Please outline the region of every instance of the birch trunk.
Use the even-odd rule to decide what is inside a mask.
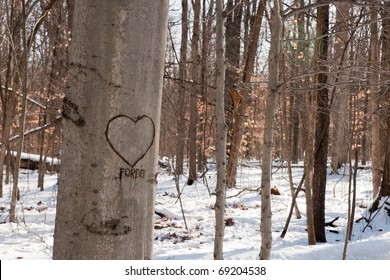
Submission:
[[[63,105],[64,127],[63,152],[59,185],[53,259],[152,259],[152,254],[157,155],[158,149],[163,69],[167,26],[168,0],[152,1],[133,0],[129,1],[102,1],[86,0],[76,2],[68,79],[68,87]]]

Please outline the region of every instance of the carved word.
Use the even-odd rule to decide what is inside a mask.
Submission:
[[[121,180],[123,176],[134,179],[140,178],[144,178],[145,176],[145,169],[124,168],[120,168],[119,175],[120,180]]]

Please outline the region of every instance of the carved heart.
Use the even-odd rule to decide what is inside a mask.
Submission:
[[[109,121],[106,128],[105,135],[108,142],[113,151],[125,162],[130,166],[133,167],[143,158],[153,144],[155,136],[155,126],[153,120],[149,117],[144,115],[134,118],[129,117],[125,115],[118,115]]]

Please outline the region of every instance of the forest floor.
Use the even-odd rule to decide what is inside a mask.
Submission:
[[[213,206],[215,202],[214,190],[216,185],[215,165],[210,162],[208,173],[190,186],[186,185],[186,178],[181,176],[179,184],[185,219],[183,217],[173,176],[164,169],[159,171],[156,200],[154,260],[207,260],[213,258],[214,222]],[[280,195],[272,195],[273,244],[271,258],[278,260],[342,260],[348,215],[348,196],[349,180],[348,169],[340,170],[340,175],[328,175],[326,194],[326,222],[338,218],[331,227],[326,228],[327,242],[311,246],[307,245],[305,193],[300,191],[297,201],[302,218],[298,219],[293,215],[287,233],[284,238],[279,237],[285,225],[291,202],[291,196],[287,172],[287,168],[274,168],[272,186],[279,190]],[[56,211],[57,174],[47,175],[45,181],[45,191],[37,190],[37,175],[35,171],[22,170],[20,180],[21,198],[17,206],[18,223],[9,224],[8,219],[9,204],[11,193],[10,185],[4,185],[4,197],[0,199],[0,260],[22,259],[44,260],[52,258],[53,237]],[[225,259],[236,260],[253,260],[258,259],[260,244],[260,196],[258,192],[261,176],[260,165],[257,161],[243,162],[238,169],[237,188],[227,190],[226,224],[224,250]],[[380,202],[383,207],[375,216],[368,226],[366,220],[354,222],[352,238],[347,249],[347,259],[364,260],[390,260],[390,200]],[[362,217],[370,218],[367,212],[372,201],[371,178],[371,169],[358,169],[355,221]],[[297,166],[292,169],[294,184],[298,185],[304,169]]]

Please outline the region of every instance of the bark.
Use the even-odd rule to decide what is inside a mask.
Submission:
[[[241,27],[243,4],[238,0],[228,0],[226,4],[226,34],[225,38],[226,44],[226,62],[225,85],[226,125],[227,123],[229,129],[228,140],[229,149],[233,149],[232,136],[231,131],[233,127],[234,115],[235,111],[232,97],[231,96],[232,91],[237,90],[239,82],[240,54]],[[228,149],[228,156],[230,152]],[[228,179],[228,186],[229,184],[229,177]]]
[[[188,38],[187,34],[188,30],[188,0],[182,0],[182,15],[181,38],[180,58],[179,67],[179,73],[180,83],[179,94],[177,102],[177,110],[176,114],[177,120],[177,129],[176,152],[176,163],[175,172],[177,176],[183,174],[184,155],[185,139],[186,124],[185,123],[185,115],[186,93],[187,89],[186,88],[187,66],[187,50]]]
[[[273,147],[276,101],[276,97],[278,93],[279,81],[279,67],[283,23],[281,13],[281,2],[278,0],[274,0],[274,6],[271,12],[271,40],[269,56],[269,77],[268,90],[269,92],[266,101],[264,132],[264,149],[262,159],[261,193],[261,224],[260,228],[261,236],[261,245],[259,257],[263,260],[270,259],[272,246],[272,226],[271,195],[272,152]]]
[[[370,102],[371,128],[371,148],[372,170],[372,176],[373,198],[377,196],[380,188],[382,172],[381,167],[381,156],[380,129],[379,106],[380,89],[379,84],[379,72],[375,69],[379,69],[379,43],[378,32],[379,34],[378,25],[378,8],[370,8],[371,18],[370,29],[371,33],[370,40],[370,59],[371,69],[373,69],[370,74],[369,84],[370,86]]]
[[[199,93],[199,88],[196,83],[193,84],[191,93],[190,98],[190,110],[189,137],[189,176],[188,181],[192,182],[197,179],[197,134],[198,130],[197,128],[198,118],[197,97]],[[200,61],[199,48],[200,26],[200,0],[195,0],[194,5],[194,16],[193,31],[191,43],[191,77],[194,82],[199,82],[199,71]]]
[[[86,0],[76,2],[74,18],[73,39],[70,51],[70,67],[68,75],[68,87],[63,104],[64,131],[53,254],[53,259],[152,259],[152,254],[156,173],[158,150],[163,71],[166,40],[168,5],[168,0],[154,1],[102,1]]]
[[[385,153],[383,164],[383,172],[381,186],[381,196],[390,196],[390,103],[389,99],[390,95],[388,88],[388,86],[383,86],[382,91],[383,101],[382,108],[385,108],[382,119],[381,123],[386,124],[383,142],[383,150]],[[383,72],[382,73],[383,80],[388,81],[390,80],[390,75],[389,73],[390,67],[390,4],[389,2],[384,3],[385,6],[382,12],[382,33],[381,37],[382,43],[382,53],[381,64]]]
[[[223,260],[223,244],[225,223],[224,218],[226,198],[226,150],[227,128],[225,123],[224,104],[225,58],[224,33],[223,18],[222,13],[223,5],[222,0],[216,0],[216,34],[217,46],[216,53],[217,51],[216,66],[216,107],[217,129],[216,139],[217,175],[216,198],[215,208],[214,206],[216,224],[215,229],[214,252],[214,260]]]
[[[319,38],[316,42],[317,66],[317,88],[317,103],[316,122],[315,139],[314,158],[313,181],[313,195],[314,223],[316,239],[317,242],[326,242],[325,225],[325,199],[327,168],[328,140],[329,136],[329,100],[327,83],[328,79],[327,59],[328,47],[329,13],[329,6],[322,6],[317,8],[317,37]]]
[[[303,122],[302,123],[302,133],[303,139],[302,139],[304,151],[304,167],[306,175],[305,178],[305,188],[306,210],[306,219],[308,238],[308,245],[315,245],[316,243],[314,227],[313,207],[312,198],[312,187],[313,165],[313,161],[315,125],[315,97],[312,91],[305,96],[304,104],[302,112],[302,120],[308,120]],[[298,30],[300,39],[305,39],[305,15],[302,11],[298,16]],[[309,56],[306,46],[300,41],[298,44],[298,50],[305,56],[300,61],[304,63],[306,62]],[[303,77],[300,82],[300,86],[304,88],[308,87],[309,81]],[[300,0],[300,7],[304,7],[304,0]]]
[[[306,131],[306,139],[305,160],[304,158],[305,166],[305,171],[307,174],[305,181],[305,187],[306,209],[307,228],[308,236],[308,245],[315,245],[316,241],[314,223],[314,209],[312,196],[313,176],[313,164],[314,150],[315,122],[315,98],[311,96],[307,96],[307,107],[309,108],[305,115],[307,120],[310,120],[305,127]]]
[[[292,106],[291,110],[292,128],[292,146],[291,157],[291,161],[293,164],[297,164],[299,160],[299,144],[300,130],[299,125],[300,127],[299,111],[300,113],[299,99],[292,95],[291,100]]]
[[[44,130],[40,132],[38,136],[39,156],[38,178],[37,188],[38,187],[42,192],[44,189],[44,180],[46,169],[46,159],[45,161],[46,156],[44,155],[45,131],[46,130]],[[40,116],[39,124],[40,123],[42,124],[42,126],[46,124],[47,114],[45,110],[42,117],[43,119],[42,121]]]
[[[381,185],[381,196],[390,196],[390,116],[388,116],[387,119],[387,137],[386,150],[384,164],[383,173],[383,177]]]
[[[214,2],[213,0],[208,6],[208,10],[206,15],[206,0],[203,0],[202,23],[202,39],[201,62],[201,109],[199,113],[199,128],[198,143],[199,141],[198,150],[198,171],[203,172],[206,166],[207,162],[206,150],[207,148],[207,130],[208,108],[207,104],[208,92],[208,64],[209,48],[211,23],[213,16],[212,17]]]
[[[0,89],[1,93],[2,109],[3,114],[2,125],[2,144],[0,152],[0,197],[3,197],[3,182],[4,166],[6,154],[7,149],[9,145],[8,143],[10,136],[10,132],[13,119],[15,114],[16,100],[16,91],[9,91],[13,74],[14,74],[12,70],[15,56],[12,54],[16,51],[11,43],[12,42],[17,42],[17,31],[19,27],[20,22],[14,20],[17,18],[15,8],[14,10],[14,5],[11,5],[8,18],[9,29],[8,40],[9,42],[7,47],[8,51],[5,75],[5,84]]]
[[[18,65],[18,70],[20,74],[20,80],[22,97],[20,114],[19,123],[19,129],[18,129],[20,137],[16,152],[16,157],[13,175],[13,182],[11,200],[10,207],[9,222],[16,222],[16,203],[20,196],[19,191],[19,173],[21,157],[24,141],[24,134],[26,123],[27,92],[28,89],[27,84],[28,79],[27,75],[28,61],[28,54],[29,50],[27,45],[26,24],[27,19],[26,12],[25,2],[22,0],[21,7],[21,13],[23,16],[21,28],[20,53],[20,61],[16,61]]]
[[[336,86],[335,95],[332,106],[331,119],[333,126],[332,131],[330,157],[331,155],[331,166],[334,173],[337,174],[341,166],[347,162],[348,156],[348,143],[346,139],[348,139],[348,106],[347,97],[348,87],[344,85],[347,81],[348,77],[346,71],[341,69],[345,68],[349,56],[346,52],[348,37],[348,22],[350,5],[341,3],[337,3],[336,23],[335,27],[337,34],[334,46],[334,55],[336,59],[341,57],[344,60],[339,63],[339,68],[336,72],[337,79],[342,85]]]

